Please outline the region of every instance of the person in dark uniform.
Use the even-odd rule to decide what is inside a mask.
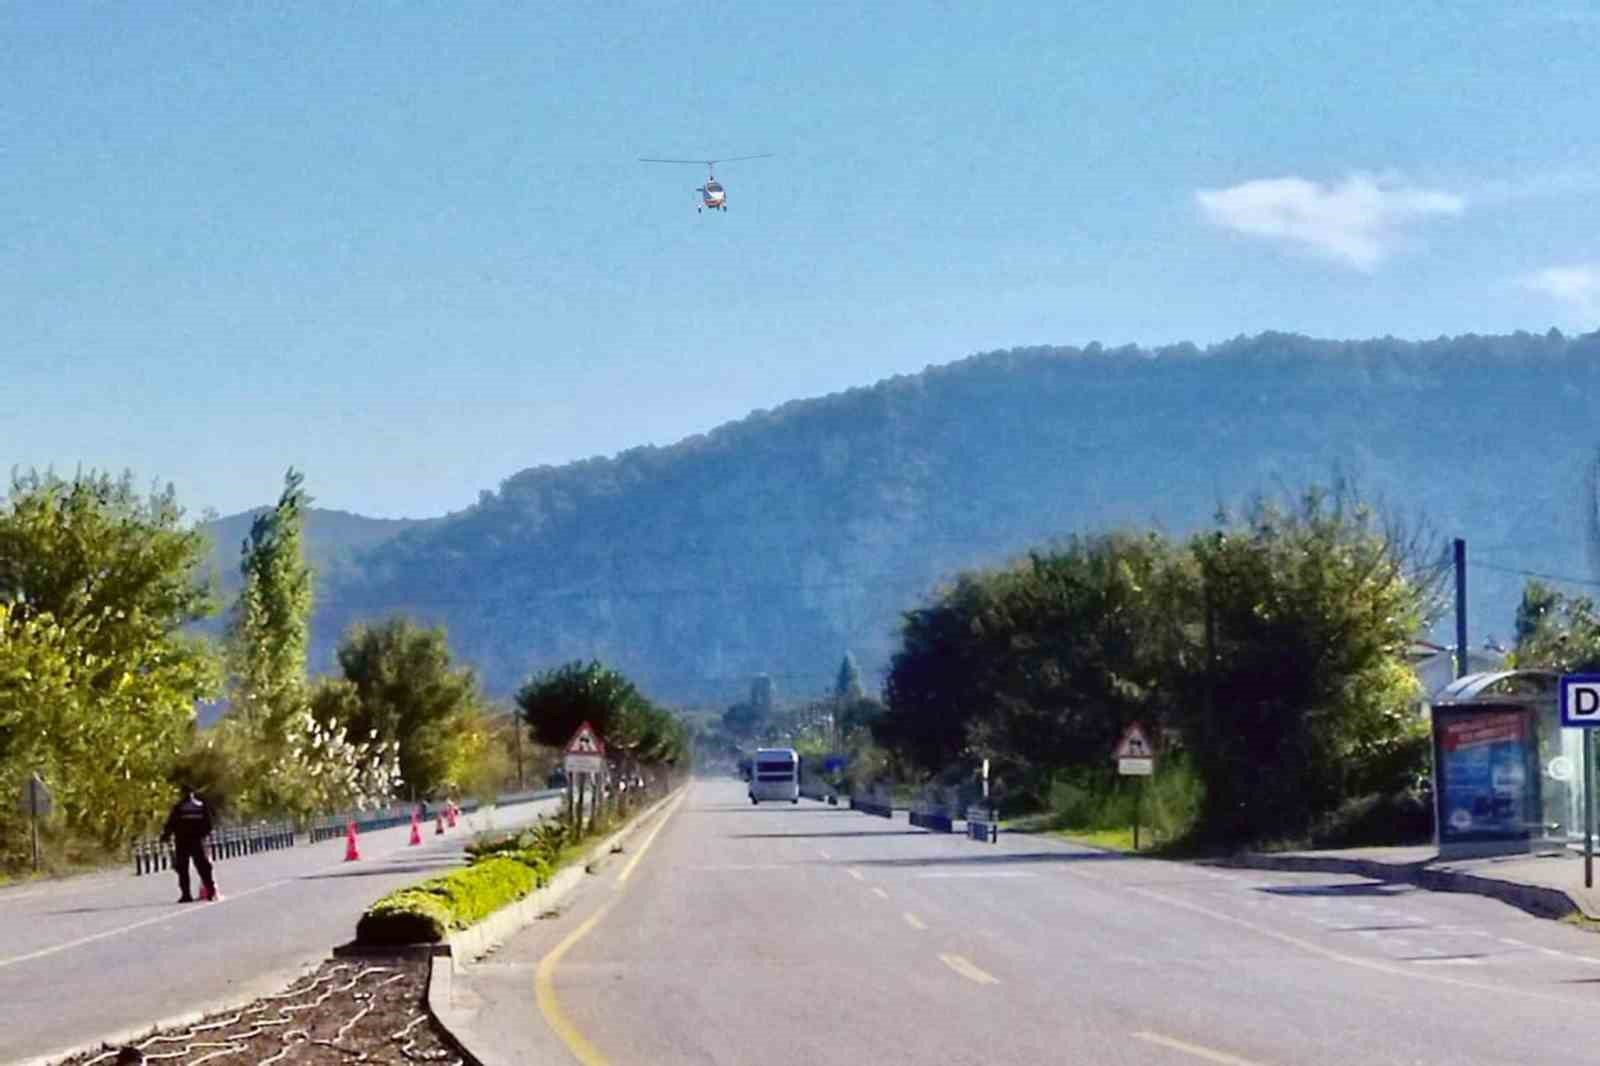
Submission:
[[[189,865],[192,860],[200,876],[203,888],[201,898],[208,901],[218,899],[210,861],[205,852],[205,840],[212,830],[211,810],[196,794],[192,788],[185,786],[183,798],[171,809],[161,836],[163,843],[172,839],[175,843],[174,864],[180,887],[180,903],[193,901],[190,889]]]

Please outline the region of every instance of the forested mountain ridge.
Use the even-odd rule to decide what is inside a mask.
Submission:
[[[491,691],[507,693],[533,670],[574,658],[602,657],[661,699],[714,702],[735,699],[758,671],[772,674],[786,697],[823,692],[844,649],[855,651],[871,688],[895,647],[898,616],[961,567],[1000,561],[1052,537],[1129,525],[1157,525],[1177,535],[1208,525],[1219,505],[1345,475],[1447,536],[1466,536],[1475,562],[1588,576],[1583,529],[1587,468],[1600,437],[1587,416],[1591,396],[1600,395],[1600,333],[1571,338],[1550,334],[1338,342],[1269,333],[1208,347],[1030,348],[991,353],[830,396],[785,404],[669,446],[516,473],[465,511],[380,541],[322,589],[316,627],[317,660],[326,663],[340,630],[357,620],[400,611],[448,625],[455,650],[479,666]],[[1474,637],[1507,632],[1521,576],[1475,567],[1471,582]]]
[[[425,525],[441,519],[387,519],[373,518],[338,510],[311,508],[306,512],[306,542],[307,560],[321,577],[335,581],[354,561],[358,554],[372,548],[405,530]],[[200,528],[213,544],[209,568],[226,603],[236,597],[241,581],[239,568],[241,547],[255,518],[270,509],[261,507],[202,522]]]

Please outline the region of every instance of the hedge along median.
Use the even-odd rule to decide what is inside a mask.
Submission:
[[[616,827],[603,823],[582,834],[576,833],[564,819],[544,820],[520,832],[482,838],[467,847],[470,865],[390,893],[369,907],[357,924],[356,944],[367,948],[442,943],[551,884],[557,870],[583,859],[587,849],[596,848],[595,839]],[[642,817],[663,805],[672,793],[636,812],[598,848],[602,851]]]
[[[357,943],[376,947],[441,942],[453,931],[464,929],[546,885],[573,839],[563,823],[547,822],[524,832],[478,842],[468,848],[471,865],[389,893],[371,906],[359,920],[356,932]]]
[[[547,880],[547,873],[513,858],[495,857],[391,893],[375,902],[360,918],[355,936],[359,944],[385,946],[441,942],[453,931],[465,928],[527,895]]]

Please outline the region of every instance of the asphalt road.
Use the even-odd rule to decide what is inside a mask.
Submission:
[[[473,813],[441,837],[426,825],[421,846],[408,847],[409,827],[363,834],[361,862],[345,864],[343,838],[215,863],[222,902],[177,905],[176,876],[170,871],[137,877],[126,871],[0,889],[0,1063],[26,1061],[184,1014],[277,990],[302,968],[325,958],[332,947],[350,941],[361,912],[382,894],[461,862],[462,848],[476,830],[523,824],[554,808],[552,799]]]
[[[647,847],[636,837],[560,916],[526,930],[457,984],[464,1035],[499,1062],[623,1064],[1016,1063],[1196,1064],[1519,1064],[1600,1062],[1600,935],[1535,918],[1495,901],[1339,876],[1230,870],[1123,857],[1019,835],[990,846],[812,803],[750,807],[737,780],[696,782]]]

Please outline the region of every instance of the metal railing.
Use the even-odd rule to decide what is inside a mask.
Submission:
[[[304,823],[304,830],[297,832],[296,826],[288,821],[218,826],[206,840],[207,855],[215,861],[293,847],[299,841],[311,844],[344,837],[352,822],[361,833],[408,825],[420,805],[406,803],[365,810],[350,810],[315,816]],[[131,846],[131,858],[135,876],[173,868],[175,852],[174,845],[152,838],[135,840]],[[494,800],[497,807],[511,806],[561,795],[562,789],[537,789],[505,794]],[[461,814],[471,814],[484,806],[478,799],[468,799],[457,806]],[[428,804],[428,819],[443,809],[440,804]]]
[[[996,843],[998,839],[999,819],[993,807],[972,806],[967,808],[966,814],[967,834],[969,838],[981,842]]]
[[[914,804],[908,816],[909,825],[937,832],[953,833],[954,812],[947,806],[934,800],[922,799]]]
[[[892,793],[886,788],[873,788],[862,792],[852,791],[850,798],[850,809],[885,818],[893,818],[893,806]]]
[[[414,804],[394,804],[386,807],[368,810],[350,810],[313,817],[308,824],[308,843],[316,843],[345,836],[350,824],[354,823],[359,833],[409,824],[418,807]]]
[[[295,827],[290,822],[263,822],[243,825],[225,825],[213,830],[205,842],[207,856],[214,862],[243,856],[293,847],[296,841]],[[175,854],[174,844],[156,839],[136,840],[132,846],[132,859],[135,876],[173,868]]]

